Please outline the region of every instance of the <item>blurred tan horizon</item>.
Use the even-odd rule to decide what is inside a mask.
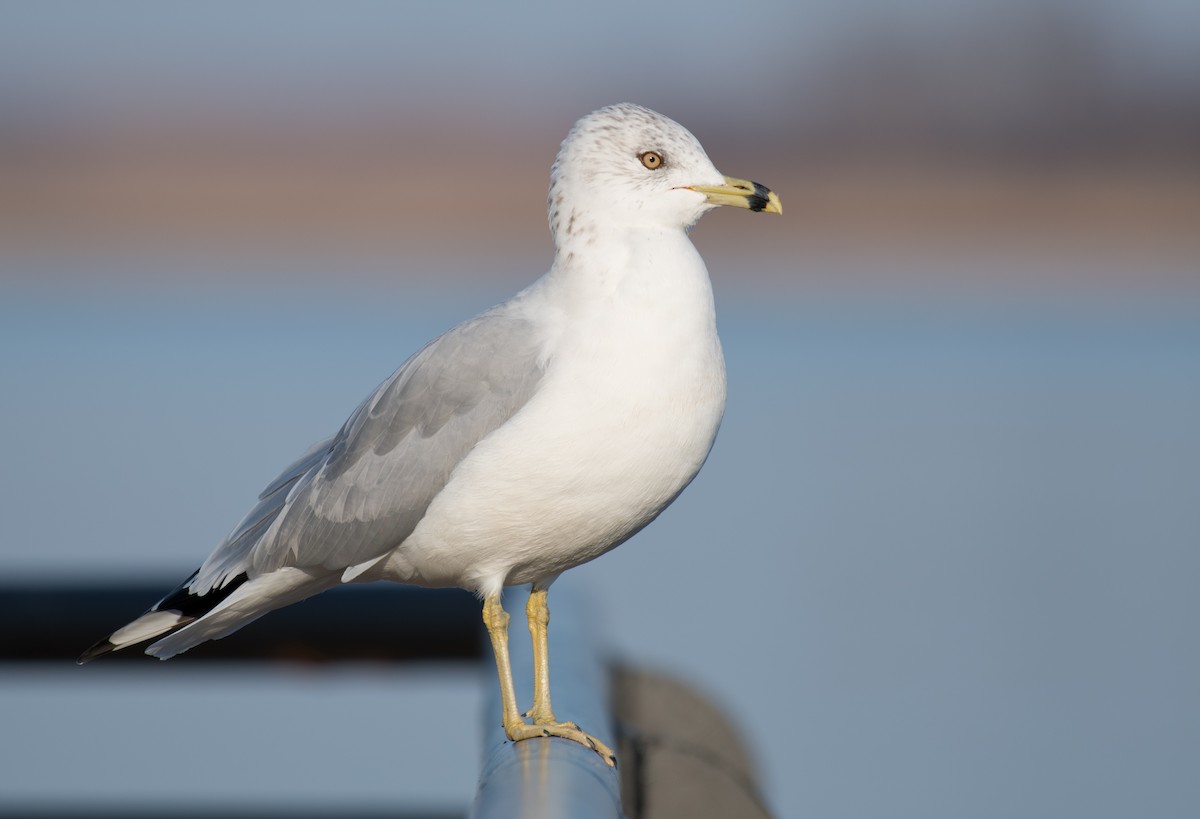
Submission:
[[[385,132],[362,139],[305,139],[303,134],[281,133],[257,144],[231,143],[218,135],[147,141],[136,137],[36,152],[0,150],[0,241],[9,253],[47,248],[181,252],[218,247],[221,251],[396,255],[398,276],[421,275],[410,261],[432,258],[451,246],[468,261],[483,248],[519,259],[549,259],[550,246],[543,205],[556,138],[548,132],[496,139],[480,128],[388,136]],[[758,144],[750,137],[709,151],[725,173],[756,178],[779,192],[785,204],[785,225],[724,217],[707,219],[696,240],[739,260],[739,275],[755,281],[780,276],[789,255],[878,254],[899,256],[984,250],[989,253],[1079,252],[1092,257],[1127,256],[1168,261],[1200,258],[1200,174],[1194,165],[1128,159],[1061,166],[1019,161],[947,162],[928,157],[807,157],[776,140]],[[1200,287],[1200,279],[1165,267],[1156,275],[1132,265],[1109,273],[1151,289]],[[1056,276],[1079,276],[1078,268],[1062,268]]]
[[[218,135],[147,141],[133,136],[102,145],[81,145],[31,153],[0,149],[0,170],[7,182],[0,191],[0,234],[9,247],[67,233],[81,238],[150,241],[272,242],[281,234],[319,243],[367,242],[385,248],[452,237],[463,225],[480,235],[502,239],[533,226],[536,240],[544,239],[544,199],[557,140],[546,131],[498,140],[481,127],[467,134],[451,130],[358,139],[305,139],[303,135],[281,133],[260,144],[234,144]],[[1200,166],[1133,157],[1063,165],[1021,161],[945,161],[929,156],[806,157],[776,140],[748,138],[709,152],[726,173],[745,174],[735,163],[754,165],[754,177],[786,195],[787,214],[798,218],[794,229],[816,241],[868,241],[878,238],[955,243],[999,235],[1137,245],[1158,242],[1188,250],[1200,247]]]

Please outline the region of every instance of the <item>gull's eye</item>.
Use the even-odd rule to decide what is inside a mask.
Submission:
[[[639,158],[644,167],[651,170],[655,170],[661,167],[664,163],[664,159],[660,153],[653,151],[649,151],[639,154]]]

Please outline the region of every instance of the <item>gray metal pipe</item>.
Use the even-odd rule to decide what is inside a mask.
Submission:
[[[507,740],[501,724],[501,702],[493,671],[489,683],[490,696],[485,706],[486,724],[484,763],[471,816],[477,819],[618,819],[622,816],[618,773],[594,752],[577,743],[558,738],[536,738],[514,743]],[[616,747],[608,687],[610,679],[583,602],[586,590],[568,591],[572,583],[565,578],[556,583],[548,598],[551,615],[549,634],[552,703],[558,719],[575,722],[611,747]],[[522,708],[533,700],[532,654],[525,614],[525,589],[506,594],[504,604],[511,617],[509,642],[516,691]]]

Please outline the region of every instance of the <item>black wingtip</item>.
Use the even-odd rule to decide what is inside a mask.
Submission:
[[[119,647],[106,638],[91,646],[78,657],[76,661],[77,665],[83,665],[98,657],[116,650]]]
[[[188,585],[197,577],[198,569],[183,583],[131,623],[91,646],[76,659],[77,664],[82,665],[111,652],[158,638],[173,632],[202,617],[214,608],[247,580],[249,575],[243,572],[227,580],[223,586],[210,589],[202,595],[193,594]],[[130,638],[128,633],[123,634],[128,626],[158,612],[175,615],[175,621],[158,628],[142,628],[137,638]],[[114,635],[123,641],[119,644],[112,642]]]

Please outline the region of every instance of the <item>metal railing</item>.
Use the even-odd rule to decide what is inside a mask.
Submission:
[[[481,629],[478,601],[462,590],[434,590],[380,583],[355,587],[337,587],[296,605],[280,609],[240,630],[234,638],[200,644],[187,653],[188,662],[237,660],[270,661],[290,659],[318,661],[372,660],[391,661],[438,660],[474,660],[484,656],[485,641]],[[3,637],[0,641],[0,661],[73,661],[82,650],[106,634],[124,625],[158,600],[174,584],[167,582],[104,584],[79,582],[74,584],[7,584],[0,587],[0,621]],[[136,648],[105,655],[102,662],[144,662],[148,659]]]
[[[351,588],[338,588],[259,620],[229,639],[203,644],[188,653],[188,663],[211,661],[391,662],[468,660],[486,664],[485,742],[481,773],[470,815],[476,819],[612,819],[686,819],[766,818],[770,816],[760,795],[749,755],[723,713],[687,686],[661,676],[608,664],[594,625],[571,593],[554,596],[549,630],[553,705],[559,719],[574,721],[618,752],[619,770],[607,766],[598,754],[572,741],[541,737],[512,744],[504,735],[493,661],[482,627],[479,602],[466,592],[377,584]],[[125,623],[155,601],[170,584],[149,582],[119,586],[11,584],[0,586],[0,662],[59,663],[66,672],[76,655],[98,637]],[[532,698],[532,655],[524,612],[524,592],[519,590],[505,601],[511,616],[509,644],[516,688],[522,705]],[[147,661],[137,650],[104,657],[104,663]],[[103,806],[91,805],[89,815]]]

